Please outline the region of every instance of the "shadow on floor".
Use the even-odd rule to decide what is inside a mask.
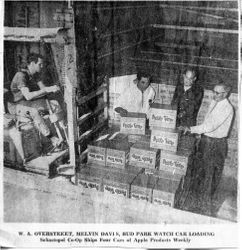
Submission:
[[[223,176],[219,185],[216,191],[212,200],[205,201],[200,199],[201,195],[202,194],[193,189],[189,185],[189,180],[186,184],[182,189],[180,184],[179,190],[176,195],[176,208],[183,210],[208,216],[216,217],[217,218],[224,219],[236,222],[237,220],[237,181],[235,178]]]

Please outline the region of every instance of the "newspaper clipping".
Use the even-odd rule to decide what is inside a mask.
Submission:
[[[117,247],[143,249],[234,249],[239,248],[239,185],[238,164],[240,72],[240,49],[239,30],[240,20],[239,1],[73,1],[69,0],[55,1],[5,1],[1,1],[1,75],[2,79],[1,90],[2,95],[1,110],[1,169],[0,174],[1,186],[0,247],[29,248]]]

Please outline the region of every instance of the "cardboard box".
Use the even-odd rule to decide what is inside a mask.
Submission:
[[[151,134],[150,147],[169,151],[175,152],[177,151],[178,139],[178,132],[177,130],[167,129],[163,129],[161,130],[152,130]]]
[[[188,163],[188,159],[190,154],[186,151],[173,152],[165,151],[161,150],[160,155],[160,161],[159,170],[162,170],[170,172],[174,174],[183,175],[187,174],[186,173]]]
[[[105,193],[107,193],[117,195],[123,197],[129,198],[130,196],[130,190],[131,184],[135,178],[136,176],[136,174],[128,173],[124,171],[123,172],[119,171],[120,172],[113,171],[109,171],[107,170],[105,175],[103,179],[103,189]]]
[[[77,173],[78,185],[84,188],[86,188],[97,191],[103,191],[103,187],[102,180],[105,173],[104,173],[103,169],[95,168],[97,167],[92,167],[92,165],[87,165],[87,166],[81,169],[80,172]]]
[[[106,166],[109,167],[115,167],[124,169],[126,165],[128,162],[130,146],[127,135],[123,134],[117,134],[113,139],[109,140],[106,153]]]
[[[159,150],[158,149],[150,148],[149,142],[137,142],[130,148],[129,163],[129,164],[137,167],[155,169],[155,166],[156,168],[159,152]]]
[[[171,174],[164,171],[162,175],[162,177],[158,178],[155,186],[154,187],[152,197],[152,203],[165,206],[174,207],[175,199],[175,194],[178,187],[181,179],[182,177],[178,175],[179,176]],[[162,173],[162,171],[159,172]]]
[[[151,131],[150,130],[146,130],[145,135],[139,135],[129,134],[128,136],[128,140],[130,143],[143,142],[150,142]]]
[[[138,200],[142,200],[144,201],[151,202],[152,200],[152,192],[154,187],[156,183],[156,178],[152,176],[148,176],[144,174],[141,174],[135,178],[131,185],[130,198]]]
[[[99,164],[104,165],[105,167],[106,161],[106,149],[108,144],[108,140],[107,139],[103,139],[105,140],[91,142],[88,146],[88,163]]]
[[[154,103],[152,105],[151,103],[151,108],[149,116],[149,123],[150,129],[168,128],[175,129],[176,125],[177,108],[174,106],[162,104]]]
[[[121,133],[130,134],[140,134],[144,135],[145,134],[146,120],[146,115],[141,113],[127,113],[129,114],[125,117],[121,117],[120,122],[120,131]]]

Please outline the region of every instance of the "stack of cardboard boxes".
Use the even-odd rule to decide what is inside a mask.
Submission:
[[[88,145],[88,162],[85,168],[81,169],[79,176],[79,182],[83,187],[92,189],[129,198],[151,202],[162,205],[170,206],[174,206],[174,197],[181,178],[185,175],[188,161],[188,151],[177,150],[179,143],[179,136],[178,132],[175,128],[176,124],[176,108],[166,105],[156,104],[152,104],[149,119],[150,130],[147,130],[146,117],[144,114],[129,113],[126,117],[121,117],[120,126],[119,131],[106,131],[106,135],[102,135],[100,138]]]
[[[175,193],[182,177],[185,175],[188,161],[188,153],[183,152],[181,149],[178,150],[179,139],[180,137],[178,130],[176,128],[176,117],[177,113],[176,108],[170,105],[158,104],[155,103],[151,105],[151,110],[149,120],[150,127],[151,131],[150,146],[152,148],[160,149],[159,165],[157,166],[157,170],[152,174],[157,177],[156,184],[154,185],[152,197],[152,202],[156,204],[164,205],[173,207],[174,205]]]
[[[84,188],[90,188],[95,187],[99,191],[129,198],[130,194],[131,184],[136,177],[142,172],[142,169],[130,167],[128,163],[131,143],[128,141],[128,137],[127,135],[111,129],[106,132],[105,130],[106,134],[101,136],[96,140],[88,145],[88,162],[84,167],[80,169],[78,176],[78,181],[80,185]]]

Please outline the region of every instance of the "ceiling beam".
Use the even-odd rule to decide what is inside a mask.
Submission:
[[[174,29],[185,30],[192,31],[209,32],[221,33],[234,34],[238,34],[238,30],[225,29],[211,28],[203,27],[185,26],[174,25],[160,24],[151,24],[151,27],[155,28],[166,29]]]

